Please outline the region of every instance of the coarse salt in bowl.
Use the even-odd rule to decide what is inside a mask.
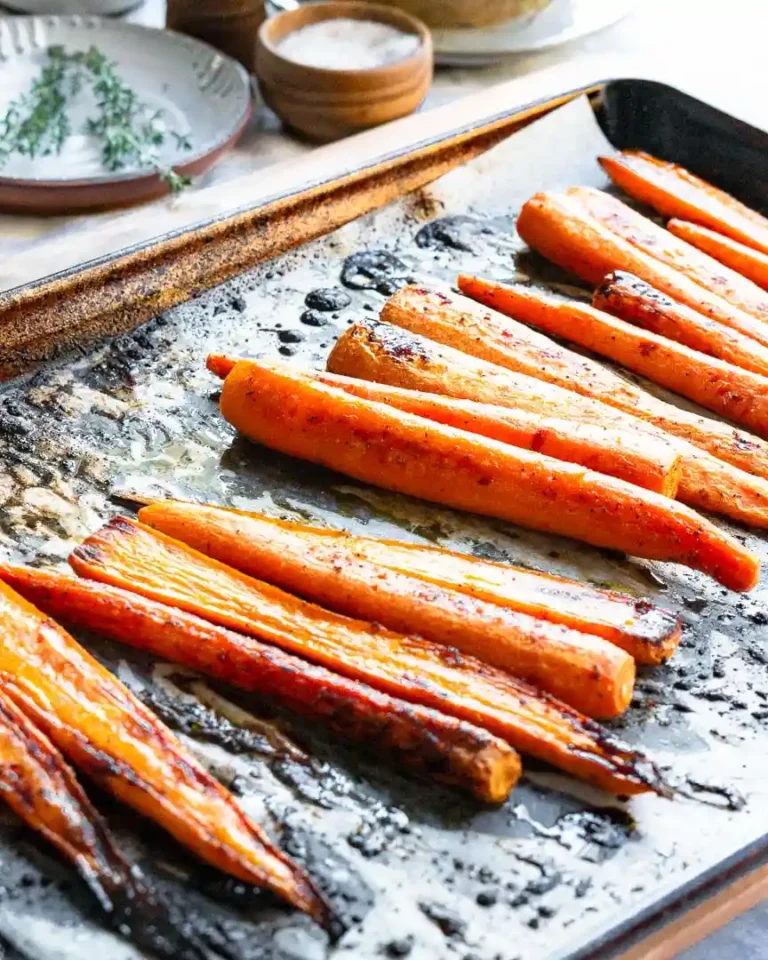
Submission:
[[[289,33],[276,46],[281,55],[299,64],[327,69],[360,70],[379,68],[413,56],[422,42],[418,35],[375,20],[363,20],[346,17],[336,17],[307,25]]]
[[[330,141],[402,117],[416,110],[428,93],[433,73],[432,39],[428,28],[417,19],[392,7],[349,0],[331,0],[302,6],[299,10],[282,13],[265,22],[259,33],[256,62],[261,91],[267,104],[279,115],[287,127],[314,141]]]

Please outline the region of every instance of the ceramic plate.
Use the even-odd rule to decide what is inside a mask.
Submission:
[[[123,13],[138,6],[143,0],[3,0],[2,6],[14,11],[32,14],[59,13],[72,13],[98,15],[113,15]]]
[[[483,65],[497,61],[508,55],[535,52],[579,39],[615,23],[624,18],[635,5],[636,0],[555,0],[551,6],[523,21],[516,20],[508,24],[485,29],[463,30],[435,30],[434,35],[437,62],[441,64],[459,66]]]
[[[118,72],[159,117],[166,128],[186,137],[191,148],[179,148],[175,137],[169,134],[160,149],[158,160],[192,176],[202,174],[236,141],[251,115],[251,80],[242,66],[198,40],[163,31],[91,16],[0,17],[0,119],[10,103],[26,92],[40,71],[50,45],[62,45],[68,50],[85,50],[94,45],[116,63]],[[86,92],[79,97],[70,114],[73,132],[59,154],[31,159],[12,154],[0,169],[0,209],[63,213],[135,203],[163,194],[168,186],[157,176],[139,168],[110,172],[104,170],[97,142],[84,131],[85,121],[94,111],[94,103]]]

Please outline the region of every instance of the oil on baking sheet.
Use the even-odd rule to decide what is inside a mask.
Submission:
[[[522,253],[514,228],[516,209],[534,190],[577,184],[605,185],[594,157],[606,149],[587,102],[576,102],[521,132],[499,147],[427,189],[169,312],[116,342],[7,386],[0,400],[0,447],[6,467],[0,478],[0,534],[6,554],[44,564],[63,562],[72,544],[121,507],[110,495],[121,489],[155,495],[172,493],[354,530],[446,546],[609,585],[678,610],[687,628],[675,662],[639,680],[631,711],[618,725],[628,741],[645,746],[683,781],[696,799],[642,797],[623,805],[534,766],[503,809],[482,809],[450,792],[378,767],[284,717],[282,726],[309,755],[269,737],[257,719],[270,716],[268,704],[211,686],[179,670],[93,639],[87,644],[183,735],[196,754],[239,794],[245,807],[321,880],[354,926],[334,955],[370,958],[384,955],[420,958],[549,958],[568,955],[591,936],[766,833],[768,654],[764,653],[765,589],[741,599],[682,567],[630,561],[586,546],[459,514],[356,484],[238,440],[216,411],[217,383],[204,367],[207,352],[284,357],[321,366],[337,335],[357,318],[372,316],[405,277],[454,279],[460,269],[504,279],[534,275],[563,285],[563,275]],[[322,958],[330,948],[309,922],[208,872],[122,809],[99,797],[121,839],[187,915],[198,918],[231,958]],[[115,959],[138,956],[131,947],[99,929],[69,874],[9,818],[0,830],[0,936],[26,957]],[[768,555],[763,538],[735,530],[762,559]]]

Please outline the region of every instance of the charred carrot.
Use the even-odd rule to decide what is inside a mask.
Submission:
[[[91,890],[102,911],[102,917],[110,927],[156,956],[165,956],[186,960],[200,960],[211,955],[190,923],[178,924],[168,907],[132,866],[124,859],[100,814],[95,809],[62,755],[4,691],[0,690],[0,798],[33,830],[54,846],[65,859],[72,864]]]
[[[576,463],[600,473],[604,473],[673,498],[678,494],[681,471],[681,458],[673,444],[660,438],[640,437],[633,433],[598,424],[578,423],[525,411],[442,397],[428,393],[403,389],[323,372],[307,371],[306,376],[359,397],[381,403],[462,430],[568,462]],[[209,368],[226,378],[236,360],[215,355],[208,358]]]
[[[692,349],[762,375],[768,375],[768,348],[754,340],[705,316],[674,300],[633,275],[617,271],[608,275],[594,293],[593,306],[642,328],[686,345]]]
[[[760,320],[703,287],[680,272],[635,246],[594,219],[574,197],[561,194],[539,193],[524,205],[517,223],[518,232],[531,248],[594,286],[599,285],[605,275],[615,270],[624,270],[641,278],[666,294],[717,321],[768,345],[768,326]]]
[[[768,378],[698,352],[674,341],[636,327],[588,304],[563,300],[530,288],[494,283],[476,278],[461,278],[460,286],[477,299],[509,317],[516,317],[539,330],[567,340],[618,363],[639,374],[764,437],[768,435]],[[656,403],[645,393],[645,416],[658,426],[678,434],[717,455],[722,447],[722,429],[711,429],[709,420],[697,422],[688,414],[681,423],[672,405]],[[487,314],[484,339],[500,339],[507,328],[502,318]],[[611,398],[614,405],[631,412],[642,411],[639,401],[629,405],[621,394]],[[510,361],[505,348],[498,351],[498,359],[515,365],[517,353],[513,346]],[[625,393],[642,394],[637,388],[628,387]]]
[[[675,444],[682,457],[682,472],[678,498],[687,504],[759,527],[768,527],[768,482],[761,477],[753,476],[654,426],[596,400],[490,363],[387,324],[354,324],[338,340],[328,360],[329,368],[338,373],[406,388],[549,414],[577,422],[608,424],[619,429],[664,438]],[[756,470],[760,465],[759,442],[755,441],[752,446]]]
[[[0,796],[25,823],[56,847],[65,858],[74,865],[94,893],[100,905],[109,913],[117,908],[116,900],[138,895],[131,869],[117,848],[100,815],[93,806],[61,754],[9,697],[0,688]]]
[[[333,609],[471,651],[468,644],[455,635],[474,623],[473,614],[487,605],[529,615],[508,621],[523,643],[522,657],[551,658],[553,668],[562,670],[562,699],[587,713],[570,699],[575,685],[568,648],[573,643],[577,658],[594,647],[592,637],[603,636],[644,664],[659,664],[672,654],[679,638],[680,625],[672,615],[623,596],[593,589],[582,584],[442,550],[348,534],[209,505],[164,500],[140,510],[139,521],[245,573],[308,597]],[[422,599],[425,588],[436,588],[437,606],[450,596],[461,621],[445,623],[447,634]],[[473,643],[478,658],[494,663],[495,650],[485,657],[483,649],[493,642],[492,633],[484,634],[485,618],[476,618],[480,633]],[[542,620],[549,626],[560,623],[573,629],[553,634],[542,628]],[[584,681],[588,688],[603,684],[595,674]],[[478,607],[456,598],[460,595],[484,602]],[[305,574],[319,566],[319,582]],[[513,635],[499,645],[505,648],[516,641]],[[538,671],[534,661],[530,682]]]
[[[264,445],[394,491],[591,543],[651,559],[683,563],[708,573],[733,589],[752,589],[760,572],[757,560],[737,542],[681,504],[628,483],[569,464],[447,427],[379,404],[353,397],[342,391],[251,361],[240,361],[224,382],[220,404],[223,416],[245,436]]]
[[[480,403],[506,407],[541,416],[551,415],[567,420],[623,427],[629,431],[634,426],[641,433],[654,433],[654,428],[619,412],[603,403],[583,396],[534,376],[520,373],[388,323],[355,323],[338,339],[327,361],[327,369],[335,374],[398,387],[404,389],[473,400]],[[462,298],[476,310],[477,304]],[[567,355],[575,356],[572,351],[563,351]],[[678,444],[673,437],[668,442]]]
[[[270,643],[404,700],[434,708],[487,729],[519,749],[620,794],[664,789],[656,770],[634,751],[612,741],[596,723],[527,684],[455,650],[329,612],[236,571],[152,529],[118,517],[75,550],[69,561],[80,576],[126,588]]]
[[[334,926],[326,903],[303,872],[269,842],[259,828],[245,816],[229,793],[197,763],[163,724],[67,633],[5,584],[0,582],[0,668],[6,693],[76,767],[118,798],[159,823],[204,860],[244,882],[267,887],[326,926]]]
[[[724,191],[719,189],[680,166],[637,151],[627,151],[618,155],[599,158],[600,164],[615,183],[631,196],[652,207],[665,216],[681,218],[715,230],[764,253],[768,253],[768,220]]]
[[[576,200],[593,219],[640,250],[655,258],[736,307],[762,321],[768,320],[768,297],[760,287],[626,205],[620,200],[602,191],[591,188],[574,187],[566,191],[567,196]]]
[[[687,242],[748,279],[764,290],[768,290],[768,252],[762,252],[746,245],[725,235],[696,224],[673,218],[667,225],[667,229],[676,236]]]
[[[422,706],[410,704],[298,658],[275,647],[212,624],[193,615],[119,588],[67,576],[57,571],[0,566],[0,578],[43,611],[65,623],[138,648],[252,692],[266,695],[299,715],[318,721],[347,742],[362,744],[379,758],[463,789],[485,802],[500,803],[506,799],[521,774],[520,757],[505,741],[476,726]]]
[[[592,717],[606,719],[620,715],[628,708],[634,685],[635,663],[626,652],[597,636],[579,632],[472,598],[467,594],[416,578],[393,568],[371,562],[347,540],[318,536],[314,530],[268,520],[264,517],[200,505],[168,502],[142,509],[139,520],[244,573],[273,584],[337,612],[381,624],[402,633],[416,634],[458,650],[517,675]]]

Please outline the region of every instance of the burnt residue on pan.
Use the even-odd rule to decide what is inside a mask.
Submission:
[[[464,215],[457,215],[436,219],[425,225],[416,235],[415,240],[417,245],[422,248],[437,247],[466,252],[474,252],[479,238],[486,239],[494,235],[494,231],[491,225],[486,220]]]
[[[413,282],[413,277],[409,276],[407,265],[389,251],[381,249],[373,249],[353,254],[346,258],[341,273],[341,283],[350,290],[370,290],[386,296],[391,296],[401,287]]]
[[[376,336],[397,337],[396,331],[374,325],[385,296],[406,281],[453,280],[460,270],[479,270],[479,257],[493,276],[537,280],[535,262],[511,257],[520,247],[509,216],[470,214],[459,197],[428,230],[422,212],[435,204],[413,202],[389,209],[263,266],[149,322],[138,330],[6,386],[0,395],[0,541],[7,556],[39,564],[62,563],[73,545],[123,507],[110,498],[115,488],[153,495],[178,494],[367,533],[443,545],[587,580],[672,608],[686,623],[680,651],[671,663],[640,676],[632,708],[611,730],[654,756],[691,799],[636,798],[630,804],[598,793],[528,761],[526,778],[503,808],[483,808],[447,788],[419,781],[335,741],[334,737],[277,710],[268,701],[217,687],[216,694],[276,728],[310,760],[283,756],[268,737],[245,728],[196,696],[193,681],[129,648],[84,636],[84,643],[178,730],[200,759],[237,793],[246,810],[311,871],[353,927],[336,949],[307,921],[265,897],[198,866],[164,834],[101,796],[96,797],[134,858],[195,924],[209,917],[227,957],[296,960],[387,957],[528,960],[569,954],[597,928],[611,924],[764,833],[763,759],[768,749],[768,658],[764,653],[766,591],[739,598],[697,574],[667,565],[644,563],[375,490],[238,440],[216,410],[216,383],[203,366],[208,351],[276,358],[290,353],[298,364],[322,365],[339,333],[355,322],[370,320]],[[32,864],[19,846],[18,826],[0,820],[0,936],[37,959],[98,953],[105,960],[123,960],[125,947],[73,895],[75,880],[43,886],[50,869]],[[743,529],[734,532],[766,559],[765,537]]]

